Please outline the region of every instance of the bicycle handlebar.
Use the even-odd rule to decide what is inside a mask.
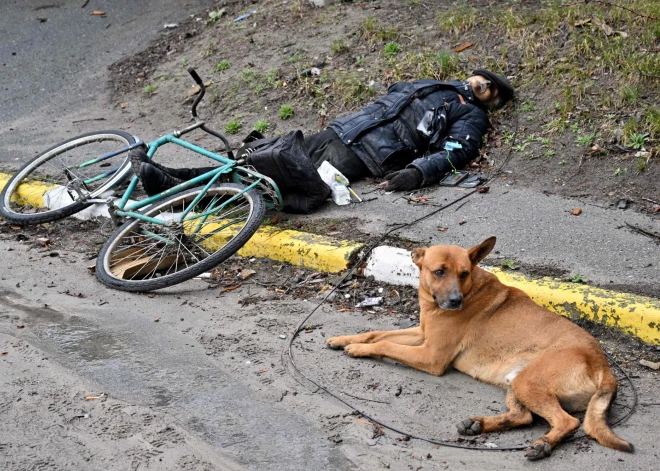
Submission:
[[[190,67],[187,70],[190,75],[200,88],[200,92],[197,97],[193,103],[192,108],[192,116],[198,121],[198,117],[196,109],[197,106],[203,98],[205,93],[205,86],[202,80],[197,73],[194,68]],[[208,128],[203,124],[200,129],[222,140],[225,146],[228,156],[232,160],[234,160],[234,156],[229,143],[227,139],[223,135]]]
[[[197,73],[194,68],[190,67],[187,70],[190,75],[200,88],[200,92],[197,97],[193,103],[192,108],[192,115],[195,119],[198,117],[196,109],[199,102],[203,99],[205,92],[205,86],[203,82]]]

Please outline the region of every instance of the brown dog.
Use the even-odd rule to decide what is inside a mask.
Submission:
[[[352,357],[388,358],[435,375],[442,375],[450,365],[474,378],[505,388],[508,412],[497,416],[471,417],[458,424],[459,434],[472,435],[506,429],[532,423],[532,412],[546,419],[551,429],[528,448],[524,456],[531,460],[546,458],[562,439],[579,427],[580,421],[566,412],[586,411],[583,430],[602,445],[623,451],[633,452],[633,446],[615,435],[606,423],[607,411],[617,391],[617,381],[598,342],[588,333],[568,320],[536,304],[521,290],[503,285],[495,276],[476,265],[493,250],[496,239],[492,237],[467,251],[461,247],[445,245],[414,249],[411,257],[420,270],[419,296],[420,304],[420,326],[396,331],[381,331],[329,338],[325,344],[331,348],[342,348]]]

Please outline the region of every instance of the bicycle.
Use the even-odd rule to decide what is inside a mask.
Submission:
[[[117,228],[100,250],[96,262],[96,276],[105,286],[126,291],[150,291],[171,286],[199,275],[215,267],[237,252],[254,234],[263,220],[267,208],[281,209],[282,198],[275,181],[245,166],[245,159],[236,160],[226,137],[207,127],[197,114],[197,107],[205,93],[204,83],[194,69],[188,68],[189,74],[201,89],[192,105],[193,124],[147,143],[126,132],[113,130],[88,133],[66,140],[43,152],[20,168],[6,184],[0,195],[0,216],[12,223],[22,225],[52,222],[74,214],[94,204],[106,204],[110,215]],[[131,168],[131,151],[141,148],[150,160],[164,144],[174,144],[221,163],[218,167],[161,193],[136,201],[130,200],[140,179]],[[218,138],[224,143],[226,157],[185,141],[180,137],[198,129]],[[113,198],[114,190],[131,178],[121,198]]]

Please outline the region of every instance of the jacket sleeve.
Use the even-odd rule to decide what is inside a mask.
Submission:
[[[422,173],[423,179],[422,185],[426,186],[437,183],[444,174],[454,169],[461,169],[478,156],[483,137],[487,131],[488,119],[486,112],[476,106],[468,104],[451,103],[446,105],[447,121],[446,135],[429,147],[429,153],[425,156],[414,160],[407,168],[416,168]]]

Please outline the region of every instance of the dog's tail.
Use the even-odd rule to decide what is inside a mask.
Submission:
[[[596,393],[592,397],[588,405],[584,422],[584,429],[587,434],[597,440],[600,444],[620,451],[629,452],[635,451],[633,445],[616,436],[607,424],[607,413],[612,402],[616,395],[617,389],[617,382],[615,377],[609,369],[603,369]]]

